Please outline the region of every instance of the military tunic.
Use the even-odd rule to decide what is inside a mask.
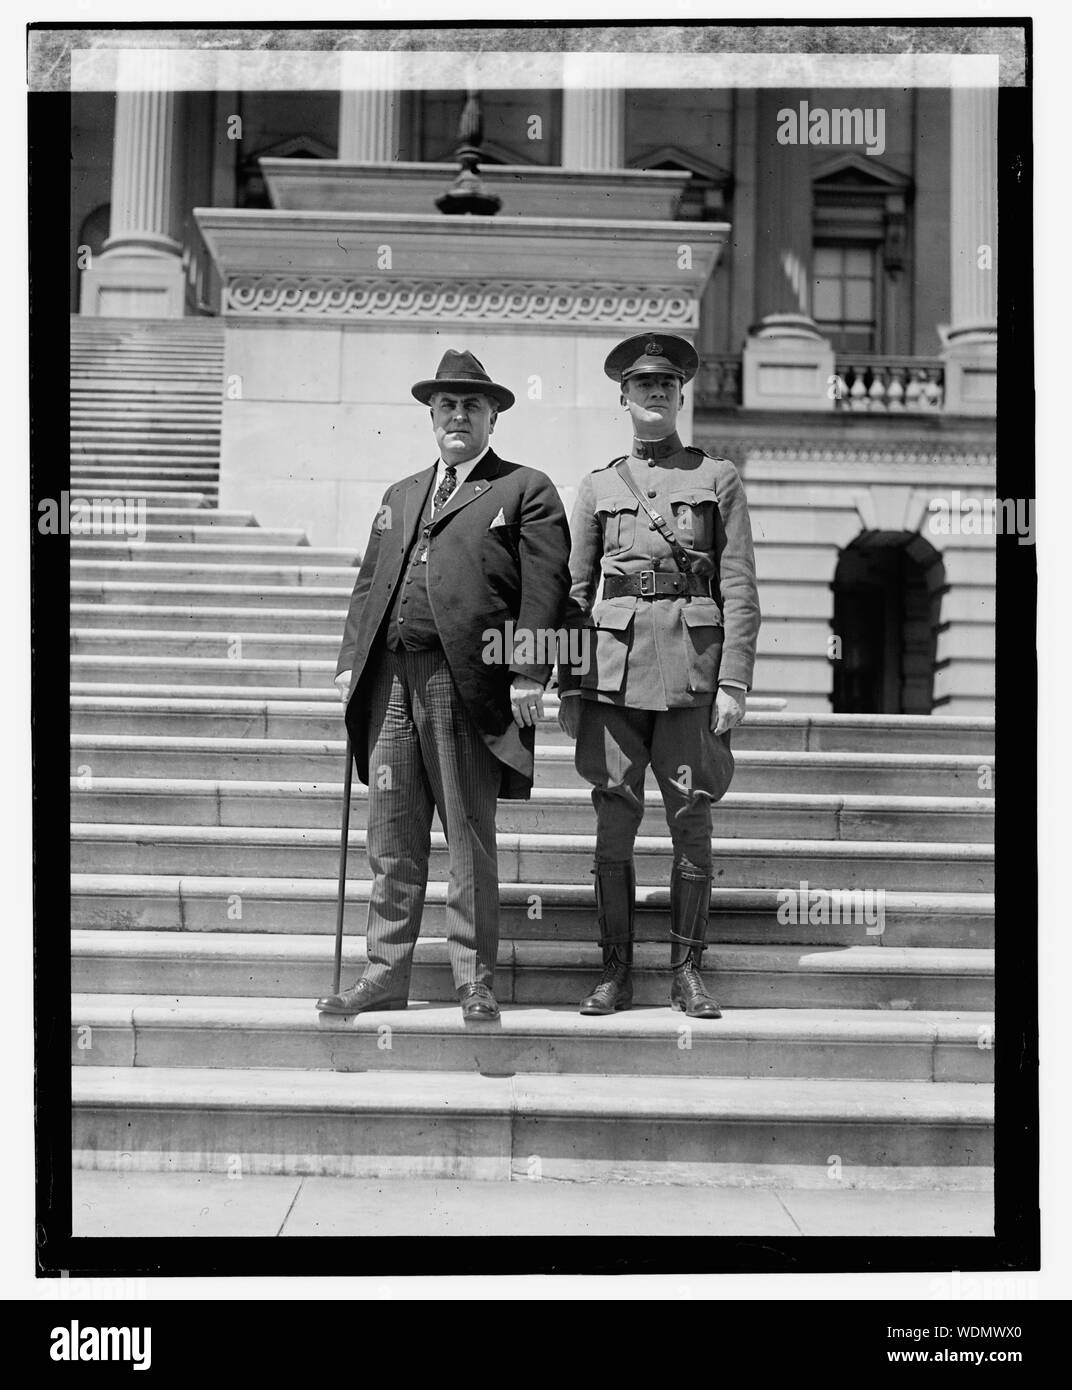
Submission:
[[[750,687],[760,618],[750,523],[743,486],[733,463],[682,445],[676,433],[655,443],[637,442],[627,465],[645,499],[665,520],[691,558],[695,576],[712,580],[713,596],[643,598],[624,594],[592,605],[601,576],[679,572],[668,543],[650,521],[611,463],[585,476],[572,516],[571,590],[568,623],[592,628],[587,671],[563,667],[559,674],[560,690],[580,689],[586,699],[651,710],[711,704],[720,678]]]

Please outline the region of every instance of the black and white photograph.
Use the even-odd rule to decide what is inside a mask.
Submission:
[[[545,1269],[601,1271],[605,1237],[666,1270],[921,1270],[920,1299],[954,1278],[1017,1299],[1039,1264],[1031,20],[727,22],[669,7],[662,21],[400,19],[370,4],[346,24],[36,22],[29,26],[31,535],[34,638],[36,1112],[40,1272],[312,1274],[360,1241],[368,1272]]]

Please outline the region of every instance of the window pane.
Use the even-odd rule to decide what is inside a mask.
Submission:
[[[841,308],[840,281],[815,279],[813,286],[812,315],[817,319],[836,320],[841,318]]]
[[[839,274],[841,267],[841,253],[838,247],[820,247],[813,248],[813,271],[816,276],[822,276],[831,277]]]
[[[845,319],[852,321],[868,321],[872,318],[873,288],[869,280],[848,280],[844,282],[845,298]]]
[[[845,250],[845,272],[850,275],[871,277],[873,266],[873,252],[868,248],[860,248],[850,247]]]

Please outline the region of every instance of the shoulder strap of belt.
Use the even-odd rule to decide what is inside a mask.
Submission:
[[[670,547],[674,561],[681,572],[690,577],[693,571],[693,563],[687,551],[680,543],[661,515],[648,504],[629,471],[625,456],[613,462],[619,476],[636,499],[649,518],[655,528]]]

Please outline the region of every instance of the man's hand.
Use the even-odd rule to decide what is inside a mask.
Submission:
[[[715,701],[712,706],[710,726],[715,735],[720,735],[739,725],[745,719],[746,707],[746,692],[740,689],[719,685]]]
[[[344,672],[335,677],[334,683],[339,692],[341,701],[345,704],[349,697],[352,673],[348,672]]]
[[[543,686],[537,681],[530,678],[515,676],[511,685],[510,696],[513,720],[519,728],[534,725],[543,715]]]
[[[577,695],[564,696],[560,695],[559,720],[560,728],[572,739],[576,740],[579,731],[582,701],[583,696]]]

